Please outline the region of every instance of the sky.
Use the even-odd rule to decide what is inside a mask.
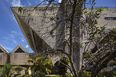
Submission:
[[[35,5],[39,4],[42,0],[0,0],[0,45],[1,45],[7,50],[10,52],[19,44],[20,44],[29,52],[33,52],[32,50],[27,43],[25,38],[15,18],[10,8],[12,6],[28,6]],[[96,0],[96,4],[95,7],[116,7],[116,0]],[[61,2],[61,0],[56,0],[57,2]],[[48,3],[46,2],[42,3],[44,4]],[[89,6],[88,4],[87,6]]]

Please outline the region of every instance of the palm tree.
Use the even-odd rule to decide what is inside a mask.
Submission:
[[[52,62],[49,57],[43,57],[39,55],[39,56],[32,59],[30,59],[26,61],[26,66],[28,62],[31,62],[33,64],[29,66],[32,68],[32,74],[35,76],[41,76],[39,77],[43,76],[42,77],[46,75],[44,74],[48,74],[52,72],[48,69],[51,67],[51,69],[53,65]]]

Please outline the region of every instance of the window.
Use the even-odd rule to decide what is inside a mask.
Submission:
[[[106,17],[103,19],[108,20],[116,20],[116,17]]]
[[[17,53],[25,53],[20,47],[14,52]]]
[[[1,50],[0,48],[0,53],[5,53]]]

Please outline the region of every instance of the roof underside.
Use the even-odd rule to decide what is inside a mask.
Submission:
[[[25,37],[27,41],[27,42],[31,48],[34,52],[40,52],[45,51],[49,48],[51,47],[37,34],[25,21],[11,8],[16,19]],[[44,45],[44,46],[43,47],[43,45]]]

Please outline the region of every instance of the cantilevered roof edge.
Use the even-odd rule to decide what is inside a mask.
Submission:
[[[37,52],[36,47],[37,47],[34,41],[33,40],[32,30],[36,35],[36,36],[40,38],[40,36],[27,24],[16,12],[12,9],[16,7],[11,7],[11,9],[20,27],[27,41],[27,42],[34,52]],[[43,43],[45,44],[47,48],[52,48],[45,42],[42,38]],[[29,38],[30,36],[31,38],[29,40]],[[23,24],[22,25],[22,23],[23,23]],[[25,25],[24,26],[24,24],[25,24]],[[25,28],[24,29],[24,27],[25,27]],[[36,40],[37,40],[37,39],[36,38]],[[28,36],[29,36],[29,37],[28,37]]]

